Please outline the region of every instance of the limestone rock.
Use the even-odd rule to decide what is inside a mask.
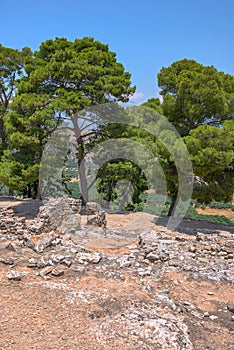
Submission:
[[[19,272],[15,270],[10,270],[12,271],[8,271],[6,275],[6,276],[8,280],[21,281],[22,277],[23,277],[23,273]]]
[[[98,203],[92,202],[88,202],[86,205],[87,223],[87,225],[95,226],[105,228],[107,224],[106,218],[106,214],[105,212]]]
[[[56,267],[51,273],[51,275],[58,277],[64,275],[64,270],[62,268],[58,267]]]
[[[76,262],[81,263],[79,264],[91,263],[95,264],[99,263],[101,259],[101,255],[99,253],[93,252],[95,253],[82,252],[80,253],[78,253],[76,258]]]
[[[1,258],[0,260],[3,264],[8,265],[14,265],[14,259],[10,258]]]

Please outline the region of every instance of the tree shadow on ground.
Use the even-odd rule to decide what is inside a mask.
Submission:
[[[183,219],[179,225],[176,229],[177,232],[190,234],[195,236],[198,232],[206,234],[219,234],[220,232],[221,231],[225,231],[234,234],[234,225],[227,225],[219,223],[210,222],[205,220],[196,220],[188,218],[183,218]],[[169,217],[163,216],[162,216],[157,219],[155,219],[155,224],[160,226],[167,227],[169,219]]]
[[[42,205],[42,201],[31,199],[19,199],[12,197],[11,198],[6,196],[7,197],[0,197],[0,207],[10,208],[12,209],[15,216],[20,217],[24,217],[28,220],[31,220],[37,217],[39,211],[39,207]]]
[[[26,218],[28,220],[34,219],[37,217],[39,210],[40,205],[41,207],[42,202],[38,200],[34,200],[30,199],[29,200],[25,200],[12,208],[14,212],[15,216],[22,217],[22,216]]]

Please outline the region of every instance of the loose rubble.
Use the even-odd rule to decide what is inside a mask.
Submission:
[[[24,283],[30,275],[40,283],[53,283],[62,279],[66,281],[74,277],[78,280],[84,276],[94,276],[98,279],[104,279],[105,283],[111,280],[124,286],[130,279],[139,285],[139,303],[129,295],[128,307],[118,306],[115,312],[108,312],[95,323],[90,330],[100,348],[141,349],[198,349],[195,344],[200,341],[190,336],[193,323],[202,326],[204,322],[220,322],[226,317],[229,330],[233,329],[234,309],[233,299],[225,304],[218,300],[213,290],[207,290],[204,303],[219,303],[219,310],[205,311],[189,300],[176,300],[174,295],[175,287],[182,288],[184,282],[219,284],[234,285],[234,235],[225,233],[189,235],[169,232],[158,229],[150,230],[139,235],[133,231],[126,232],[122,229],[108,229],[105,212],[95,203],[88,203],[86,209],[87,223],[81,228],[81,202],[65,197],[59,201],[51,201],[39,208],[38,216],[30,221],[23,217],[15,217],[13,207],[1,208],[0,219],[0,268],[6,268],[5,279],[11,283]],[[64,284],[63,290],[66,295],[66,300],[75,305],[82,303],[104,305],[112,296],[90,291],[82,291],[75,289],[70,289]],[[98,242],[95,250],[86,247],[91,243],[99,239],[114,240],[119,247],[126,236],[132,237],[132,244],[127,245],[128,252],[118,254],[99,250]],[[181,276],[171,282],[175,286],[171,290],[168,283],[161,284],[168,276]],[[160,285],[160,294],[154,290]],[[227,344],[225,349],[230,349]],[[26,268],[27,272],[21,271]]]

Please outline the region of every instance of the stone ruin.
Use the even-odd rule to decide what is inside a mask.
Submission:
[[[81,201],[65,197],[57,200],[50,199],[40,207],[36,218],[30,221],[16,213],[17,207],[0,208],[0,266],[8,281],[23,282],[22,289],[35,285],[38,290],[40,286],[56,289],[56,293],[65,293],[65,302],[77,305],[81,310],[81,315],[86,314],[91,320],[92,330],[97,336],[97,345],[106,348],[106,344],[111,344],[112,348],[122,348],[122,339],[115,336],[121,333],[128,341],[129,349],[146,349],[145,344],[149,345],[148,349],[176,349],[191,350],[195,349],[191,341],[197,337],[201,329],[207,329],[205,336],[208,340],[211,333],[220,334],[221,326],[226,338],[234,320],[234,302],[223,302],[221,293],[232,296],[228,292],[234,284],[234,234],[223,231],[219,233],[208,234],[199,232],[193,234],[173,233],[164,231],[160,228],[139,233],[117,229],[103,229],[106,225],[106,215],[97,203],[88,203],[86,207],[87,225],[81,231]],[[208,311],[195,303],[184,299],[190,291],[192,297],[194,288],[199,283],[202,289],[196,291],[203,306],[203,301],[212,301],[216,313]],[[110,250],[98,249],[98,243],[91,245],[87,244],[87,238],[95,239],[101,236],[116,242],[115,248],[120,248],[113,252],[113,242]],[[118,285],[119,295],[113,295],[113,285]],[[73,289],[69,276],[74,276],[76,285]],[[100,283],[91,283],[91,277],[100,278]],[[92,313],[87,313],[87,305],[91,307]],[[88,281],[88,285],[82,286],[83,281]],[[133,281],[137,292],[133,293]],[[88,279],[81,280],[83,276],[89,276]],[[4,282],[3,286],[8,288],[9,284]],[[131,238],[127,246],[125,240]],[[36,277],[41,277],[43,281],[38,281]],[[220,301],[215,305],[220,294]],[[28,302],[21,305],[28,307]],[[62,280],[54,281],[61,276]],[[214,299],[209,299],[214,293]],[[220,292],[217,285],[221,285]],[[101,307],[104,311],[100,313]]]
[[[39,235],[43,233],[47,233],[53,230],[63,234],[69,233],[74,234],[81,229],[81,200],[65,197],[58,199],[50,199],[45,201],[44,205],[40,206],[38,214],[36,218],[28,221],[23,217],[18,217],[17,222],[15,219],[14,209],[10,207],[8,208],[1,208],[0,217],[0,230],[6,233],[10,233],[17,232],[20,237],[27,233]],[[106,228],[107,221],[106,220],[106,213],[102,209],[100,205],[94,202],[90,202],[86,204],[87,226]]]
[[[87,223],[88,224],[86,225],[99,227],[106,228],[107,223],[106,218],[106,214],[104,210],[102,210],[101,206],[98,204],[94,202],[88,202],[86,205]]]
[[[45,204],[44,209],[48,214],[53,223],[59,231],[63,233],[67,232],[71,233],[75,233],[75,231],[81,229],[81,218],[82,200],[64,197],[62,199],[50,200]],[[106,214],[99,204],[94,202],[88,202],[85,208],[85,212],[87,216],[87,226],[91,226],[105,228],[107,223],[106,218]]]
[[[57,199],[50,199],[44,202],[44,206],[39,207],[39,218],[42,214],[45,219],[49,220],[51,227],[55,230],[57,230],[63,234],[68,233],[75,233],[76,231],[81,229],[81,218],[80,214],[81,210],[81,200],[74,199],[72,198],[64,197]]]

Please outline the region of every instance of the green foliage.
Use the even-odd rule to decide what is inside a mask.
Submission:
[[[195,220],[203,220],[211,222],[218,223],[226,225],[234,225],[234,224],[233,220],[230,219],[225,216],[221,215],[206,215],[197,213],[197,212],[193,207],[191,204],[185,216]]]
[[[147,183],[144,175],[142,170],[136,165],[129,161],[121,159],[117,159],[107,163],[99,169],[97,176],[98,180],[97,189],[103,200],[104,205],[109,206],[111,202],[120,209],[128,208],[133,205],[141,202],[140,195],[143,191],[147,189]]]
[[[211,208],[220,209],[232,209],[230,210],[234,211],[234,205],[231,203],[227,203],[223,202],[211,201],[213,202],[209,203],[209,207]]]
[[[194,173],[194,188],[193,197],[201,202],[208,203],[213,200],[220,201],[230,201],[234,191],[233,170],[233,162],[234,154],[233,150],[234,136],[234,77],[217,71],[214,67],[206,67],[194,61],[187,59],[173,63],[169,68],[162,68],[158,76],[159,85],[162,90],[163,101],[160,107],[165,115],[172,124],[174,124],[183,137],[185,135],[184,139],[191,157]],[[166,146],[172,142],[172,135],[165,130],[164,133],[163,142],[157,142],[160,163],[164,171],[167,181],[168,194],[175,200],[178,188],[177,168],[171,153]],[[177,155],[181,152],[177,143],[174,148]],[[146,104],[151,108],[155,107],[150,99]]]
[[[15,153],[12,153],[8,151],[4,151],[4,155],[3,155],[1,164],[0,173],[0,181],[13,190],[19,190],[24,188],[29,184],[27,183],[32,183],[38,179],[39,165],[31,163],[27,163],[31,157],[30,150],[28,149],[23,153],[19,154],[19,152]]]
[[[65,164],[62,173],[62,185],[65,193],[69,195],[69,196],[73,198],[78,199],[81,197],[81,193],[79,183],[79,179],[77,178],[78,174],[77,163],[71,156],[70,160],[68,155],[65,161]]]
[[[167,68],[163,67],[158,74],[158,84],[161,89],[160,93],[163,97],[163,102],[161,106],[164,114],[175,126],[182,135],[187,135],[190,130],[205,123],[212,125],[220,125],[224,120],[233,118],[234,112],[234,77],[230,75],[219,72],[212,66],[204,66],[193,60],[184,59],[173,63],[173,64]]]
[[[192,159],[193,163],[194,170],[196,175],[205,177],[206,178],[213,177],[214,175],[227,168],[227,166],[231,164],[234,158],[233,144],[234,140],[234,131],[227,128],[220,128],[212,126],[206,125],[202,125],[190,131],[190,136],[185,137],[185,141]]]
[[[188,147],[193,165],[195,182],[193,197],[203,203],[218,201],[230,201],[234,190],[233,172],[234,110],[234,77],[217,71],[213,66],[204,66],[193,60],[186,59],[175,62],[167,68],[163,67],[158,75],[158,82],[164,102],[155,97],[142,104],[142,110],[133,107],[127,111],[128,119],[134,118],[135,126],[125,124],[105,123],[101,120],[96,120],[95,131],[91,130],[93,121],[80,113],[84,108],[109,102],[126,102],[136,89],[131,86],[130,73],[125,71],[123,65],[117,61],[115,53],[110,51],[108,46],[88,37],[71,41],[61,37],[41,43],[39,50],[33,53],[28,47],[20,51],[0,46],[0,181],[12,189],[34,194],[38,181],[39,166],[43,150],[51,134],[63,120],[69,120],[76,132],[78,169],[80,177],[80,185],[70,181],[73,174],[69,167],[63,171],[63,186],[68,193],[75,197],[80,196],[80,186],[82,194],[87,185],[82,164],[85,154],[96,144],[109,139],[121,138],[130,140],[144,147],[135,150],[140,161],[139,165],[129,160],[119,159],[108,162],[99,169],[98,176],[98,191],[107,203],[111,201],[117,206],[136,209],[150,208],[152,204],[149,199],[146,204],[144,196],[147,185],[146,176],[142,170],[142,163],[148,170],[150,161],[144,148],[148,149],[153,158],[158,161],[164,172],[167,183],[167,190],[172,200],[176,199],[178,188],[178,177],[177,170],[186,172],[186,165],[182,161],[183,167],[175,163],[175,157],[179,160],[184,158],[182,140],[178,140],[171,127],[160,121],[159,114],[164,114],[177,129]],[[85,129],[89,123],[89,144],[85,143],[81,123]],[[146,122],[158,134],[157,138],[144,128]],[[153,164],[150,169],[153,175]]]
[[[9,194],[9,190],[5,184],[4,183],[0,183],[0,196],[10,195]]]
[[[55,128],[58,122],[56,115],[52,113],[50,114],[48,109],[44,110],[45,101],[43,97],[35,95],[29,96],[16,95],[11,105],[11,111],[5,116],[5,125],[8,135],[9,142],[8,149],[4,151],[1,162],[0,177],[0,181],[4,182],[9,187],[14,190],[19,190],[25,188],[29,184],[38,180],[39,172],[39,166],[44,146],[47,141],[50,134]]]
[[[168,195],[165,199],[165,197],[153,192],[149,193],[145,192],[140,195],[141,201],[141,203],[134,204],[133,211],[143,211],[150,214],[157,215],[162,215],[167,216],[169,208],[171,203],[171,199]]]
[[[131,87],[130,74],[124,70],[123,65],[116,60],[116,54],[110,51],[107,46],[91,38],[76,39],[73,43],[64,38],[57,38],[53,40],[47,40],[41,44],[39,50],[31,54],[25,48],[24,53],[27,57],[25,69],[26,75],[20,79],[17,85],[18,90],[11,104],[10,109],[5,117],[4,130],[9,134],[9,145],[2,159],[0,174],[0,180],[12,188],[19,189],[38,178],[39,165],[43,149],[50,135],[62,120],[71,118],[74,128],[77,132],[78,147],[80,156],[77,162],[81,162],[85,153],[85,148],[81,133],[80,125],[77,112],[82,110],[86,107],[111,101],[118,101],[127,102],[130,95],[135,91],[135,87]],[[21,73],[20,69],[14,67],[17,75]],[[81,182],[85,185],[84,177]]]
[[[31,93],[42,94],[48,96],[54,109],[61,112],[66,112],[67,115],[72,115],[76,112],[90,106],[115,100],[124,102],[128,101],[128,96],[135,91],[135,88],[131,87],[130,74],[124,71],[123,65],[116,60],[116,54],[110,51],[108,46],[96,41],[92,38],[86,37],[82,39],[76,39],[73,43],[64,38],[57,38],[54,40],[47,40],[40,45],[39,51],[35,52],[32,60],[26,67],[28,77],[22,81],[19,87],[19,91],[26,94]]]
[[[206,125],[202,125],[195,129],[190,131],[190,135],[185,137],[185,142],[188,148],[192,160],[195,177],[194,192],[193,196],[200,202],[209,203],[214,200],[219,201],[221,200],[230,201],[232,197],[234,189],[233,170],[234,150],[233,152],[234,130],[225,126],[222,128]]]
[[[145,102],[142,104],[141,105],[141,106],[149,108],[151,108],[157,112],[157,113],[162,114],[163,112],[160,100],[159,98],[151,98],[149,99]]]
[[[6,150],[8,146],[8,135],[5,124],[5,116],[9,110],[9,106],[11,101],[15,94],[19,78],[23,76],[24,72],[25,63],[27,59],[31,54],[31,49],[25,48],[21,51],[5,47],[0,44],[0,160],[4,150]]]

